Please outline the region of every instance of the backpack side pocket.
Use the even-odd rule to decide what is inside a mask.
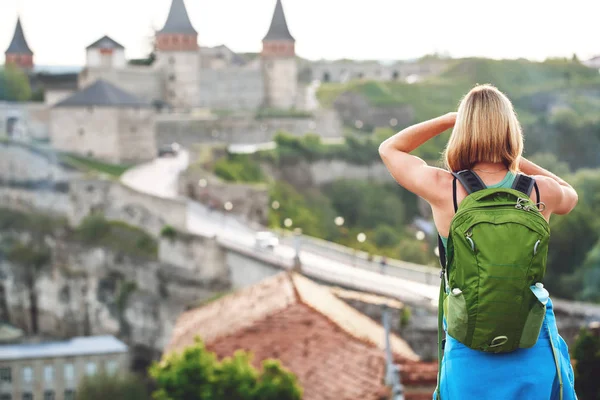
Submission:
[[[526,320],[519,344],[519,348],[531,348],[536,344],[543,324],[546,312],[546,306],[536,299],[536,300],[529,312],[528,316]]]
[[[448,328],[448,334],[463,344],[467,336],[468,324],[468,315],[466,303],[466,300],[462,291],[455,289],[448,294],[445,300],[447,313],[446,316]]]

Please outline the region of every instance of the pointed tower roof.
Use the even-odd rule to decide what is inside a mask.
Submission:
[[[274,12],[270,28],[263,40],[269,41],[272,40],[284,40],[295,41],[288,28],[287,22],[285,16],[281,0],[277,0],[276,6]]]
[[[33,55],[32,51],[29,47],[25,38],[25,37],[20,19],[18,16],[17,22],[12,40],[8,48],[5,53],[8,54],[26,54]]]
[[[167,19],[163,28],[157,33],[166,34],[192,34],[196,35],[197,33],[192,24],[188,15],[184,0],[172,0],[171,7]]]

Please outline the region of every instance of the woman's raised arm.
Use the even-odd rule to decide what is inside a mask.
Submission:
[[[379,154],[390,173],[399,184],[408,190],[423,198],[431,204],[435,203],[447,196],[444,192],[440,192],[438,185],[441,179],[448,174],[445,170],[429,166],[421,158],[408,154],[432,138],[453,127],[456,121],[456,113],[453,112],[406,128],[383,142],[379,147]]]

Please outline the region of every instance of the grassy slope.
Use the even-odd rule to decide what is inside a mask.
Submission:
[[[450,65],[446,71],[439,76],[430,78],[418,83],[410,84],[402,82],[360,82],[356,81],[344,84],[323,84],[318,93],[319,100],[326,107],[330,107],[338,96],[346,91],[353,91],[363,94],[372,105],[384,107],[410,103],[414,108],[416,121],[421,121],[455,109],[462,96],[475,84],[492,83],[518,103],[519,98],[543,91],[551,92],[588,88],[592,86],[600,86],[600,77],[596,71],[576,63],[563,60],[552,60],[541,63],[524,60],[496,60],[472,58],[457,60]],[[530,119],[526,107],[519,110],[522,119]]]

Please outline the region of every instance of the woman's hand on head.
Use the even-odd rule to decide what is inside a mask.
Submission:
[[[449,125],[450,123],[453,128],[456,122],[458,112],[448,112],[448,113],[444,115],[444,117],[448,122]]]

